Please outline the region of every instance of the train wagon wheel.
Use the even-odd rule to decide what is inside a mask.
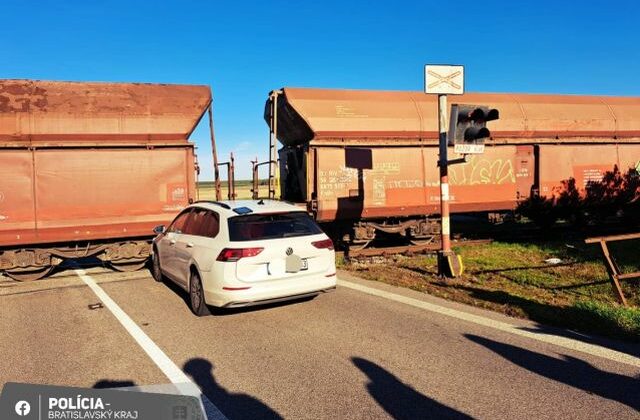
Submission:
[[[54,266],[48,266],[46,267],[40,267],[32,269],[27,270],[13,271],[6,271],[5,274],[11,278],[17,281],[25,282],[38,280],[43,278],[49,274],[53,270]]]
[[[146,259],[142,261],[136,261],[116,262],[112,261],[109,263],[112,268],[117,271],[124,272],[132,272],[140,270],[146,266],[147,262]]]

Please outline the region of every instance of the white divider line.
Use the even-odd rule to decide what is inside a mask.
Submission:
[[[416,299],[355,283],[338,279],[338,285],[362,292],[433,312],[505,332],[580,352],[640,368],[640,359],[631,355],[596,345],[561,336],[544,333],[538,333],[526,330],[518,326],[477,315],[453,309]]]
[[[203,406],[205,412],[209,420],[228,420],[207,397],[203,394],[199,388],[160,348],[119,306],[83,269],[77,269],[74,271],[112,313],[125,329],[165,375],[182,395],[189,395],[199,397]]]

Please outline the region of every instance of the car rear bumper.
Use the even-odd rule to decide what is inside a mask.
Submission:
[[[336,275],[328,277],[324,275],[309,277],[300,279],[280,281],[274,281],[262,283],[243,284],[251,288],[244,290],[225,290],[216,282],[203,282],[205,298],[208,305],[219,307],[241,307],[266,304],[307,297],[330,291],[336,289]]]
[[[335,290],[336,286],[331,287],[331,288],[294,295],[287,296],[276,298],[270,298],[261,300],[247,301],[233,301],[226,304],[222,307],[229,308],[235,308],[251,306],[262,305],[287,301],[301,299],[308,297],[316,296],[321,293],[326,293]]]

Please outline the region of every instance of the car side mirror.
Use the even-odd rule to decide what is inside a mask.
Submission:
[[[153,232],[157,235],[161,234],[165,232],[165,226],[163,225],[157,225],[153,230]]]

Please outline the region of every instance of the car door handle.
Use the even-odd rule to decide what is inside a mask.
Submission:
[[[169,244],[172,246],[176,244],[176,240],[174,239],[173,239],[169,241]]]
[[[194,244],[192,243],[187,243],[186,246],[188,248],[193,248],[194,246]]]

